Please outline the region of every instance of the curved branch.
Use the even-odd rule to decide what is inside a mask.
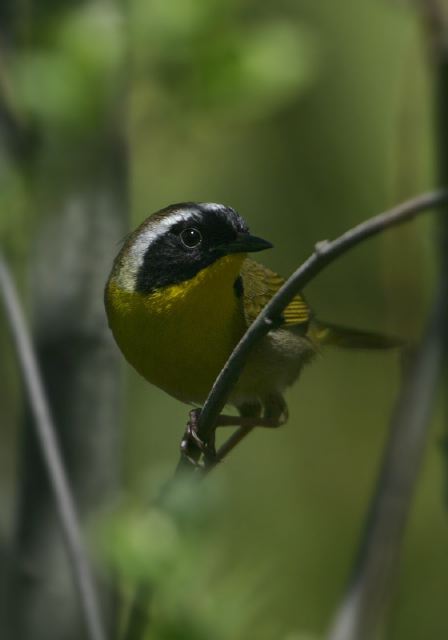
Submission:
[[[204,441],[209,441],[213,435],[217,419],[227,401],[230,391],[236,382],[253,347],[270,331],[276,320],[298,292],[302,290],[311,280],[336,259],[364,241],[391,227],[400,225],[412,219],[418,214],[448,203],[448,191],[443,189],[418,196],[369,219],[347,231],[333,241],[323,241],[316,244],[314,253],[297,269],[272,298],[249,328],[233,351],[217,378],[204,405],[200,415],[198,426],[198,436]],[[182,457],[177,469],[182,470],[189,467],[195,467]],[[218,453],[217,459],[220,460],[233,446]],[[246,435],[241,433],[238,442]],[[210,466],[214,466],[215,462],[210,462]]]
[[[37,437],[39,441],[55,500],[75,581],[84,615],[89,640],[105,640],[94,583],[83,542],[79,522],[58,446],[53,425],[33,347],[29,336],[24,317],[9,270],[0,253],[0,294],[3,298],[6,314],[13,337],[24,382],[35,423]]]

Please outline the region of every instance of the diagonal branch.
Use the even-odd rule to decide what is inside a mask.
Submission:
[[[338,258],[366,240],[392,227],[405,223],[421,213],[448,203],[448,191],[440,190],[418,196],[367,220],[344,233],[333,241],[324,241],[316,244],[314,253],[299,267],[277,292],[248,329],[232,353],[216,380],[201,412],[198,427],[198,437],[207,443],[213,436],[215,425],[233,386],[237,381],[251,350],[270,330],[291,300],[319,273]],[[213,466],[227,454],[248,432],[239,431],[218,451],[217,460],[209,463],[209,468]],[[181,456],[177,470],[179,472],[196,467],[186,458]]]
[[[6,314],[14,340],[17,354],[25,386],[34,418],[37,436],[40,443],[62,528],[83,613],[89,640],[105,640],[94,583],[82,538],[79,522],[55,435],[55,431],[46,398],[34,351],[24,317],[12,279],[4,259],[0,253],[0,293],[3,298]]]

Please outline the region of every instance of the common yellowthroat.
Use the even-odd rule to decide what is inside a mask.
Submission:
[[[271,248],[271,243],[251,234],[245,221],[233,208],[219,204],[186,202],[168,206],[149,217],[130,235],[115,260],[105,291],[105,304],[110,327],[119,347],[130,364],[147,380],[183,402],[200,405],[204,402],[216,377],[233,349],[247,328],[285,280],[246,255]],[[277,426],[287,420],[287,408],[282,392],[297,379],[304,365],[310,361],[323,345],[331,344],[349,348],[386,348],[398,346],[397,339],[320,322],[316,319],[304,297],[297,295],[285,310],[279,323],[253,351],[229,399],[239,411],[242,419],[266,426]]]

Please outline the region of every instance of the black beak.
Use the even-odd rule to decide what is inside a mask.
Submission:
[[[235,240],[222,246],[220,248],[224,254],[238,253],[255,252],[261,251],[272,248],[274,246],[269,242],[261,238],[251,235],[248,233],[238,233]]]

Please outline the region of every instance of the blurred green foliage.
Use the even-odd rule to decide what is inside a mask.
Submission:
[[[93,127],[97,126],[107,111],[115,106],[115,99],[121,87],[117,85],[117,70],[122,65],[125,45],[123,19],[112,6],[92,3],[64,15],[53,23],[40,37],[36,45],[19,51],[14,61],[11,76],[16,107],[23,117],[36,121],[38,126],[55,128],[61,136],[65,129],[88,130],[90,135],[94,135]]]
[[[160,1],[153,3],[135,2],[132,22],[136,55],[141,71],[144,75],[153,72],[147,88],[156,95],[155,107],[165,108],[178,117],[199,119],[227,115],[252,121],[258,117],[266,116],[293,99],[308,85],[313,75],[315,48],[310,32],[302,25],[279,16],[253,21],[244,18],[244,7],[235,3],[209,2],[204,1],[164,3]]]
[[[46,190],[56,189],[63,180],[67,157],[85,158],[86,166],[97,129],[106,125],[121,90],[129,94],[126,114],[132,165],[133,223],[168,203],[185,200],[222,201],[237,207],[255,232],[272,240],[277,248],[262,260],[286,275],[310,252],[315,242],[335,234],[400,199],[432,185],[431,88],[417,20],[411,10],[387,2],[343,0],[336,5],[305,0],[277,2],[206,0],[131,0],[125,16],[114,3],[88,3],[37,26],[35,36],[15,53],[7,70],[13,112],[56,144],[48,144],[42,170]],[[393,355],[327,353],[306,374],[289,393],[291,422],[279,432],[256,431],[205,483],[178,498],[184,512],[147,509],[148,499],[173,470],[187,409],[129,372],[124,454],[126,493],[123,504],[97,526],[95,536],[104,556],[118,574],[127,597],[142,576],[155,583],[149,639],[247,639],[310,640],[322,635],[346,581],[374,483],[392,405],[399,383],[399,364]],[[432,225],[428,218],[391,233],[354,252],[324,274],[306,291],[313,307],[325,319],[415,338],[420,329],[431,289]],[[444,596],[448,588],[447,521],[442,505],[442,475],[436,431],[430,445],[409,527],[389,637],[395,640],[446,637],[448,626]],[[0,149],[0,229],[20,270],[43,213],[36,215],[31,187]],[[16,449],[17,387],[11,352],[2,329],[0,367],[5,399],[0,408],[4,428],[0,459],[5,490],[0,496],[5,510],[13,495],[13,457]],[[126,65],[126,87],[117,86],[117,74]]]

